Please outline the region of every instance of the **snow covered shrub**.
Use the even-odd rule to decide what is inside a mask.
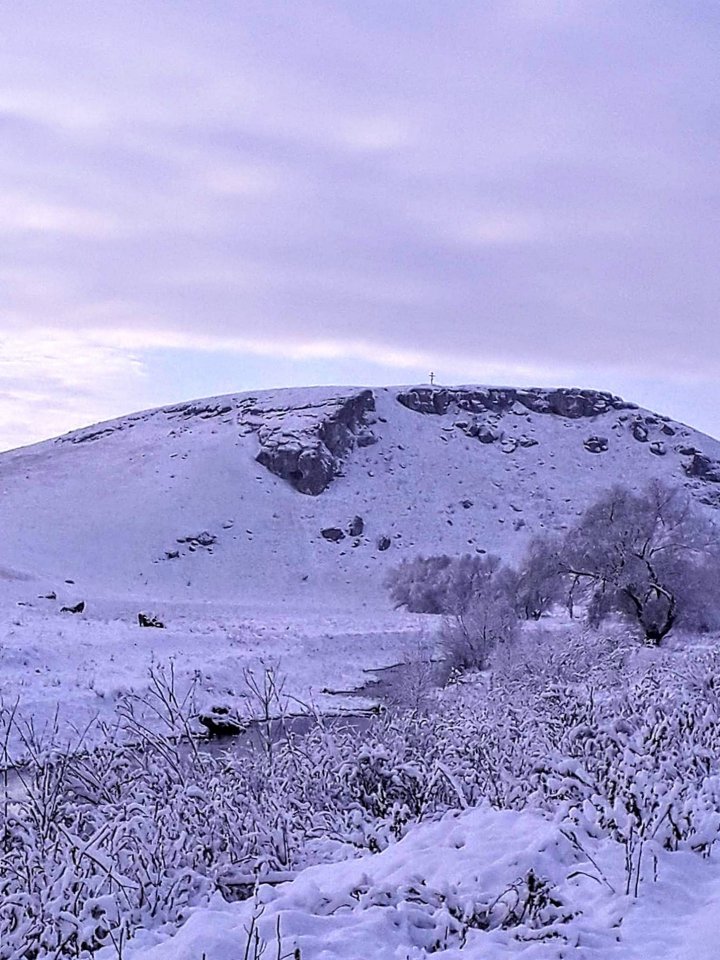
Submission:
[[[19,795],[0,795],[0,960],[87,957],[142,928],[180,925],[195,905],[207,902],[218,890],[227,898],[251,897],[257,879],[286,879],[309,864],[361,856],[387,848],[423,820],[481,804],[501,810],[536,808],[555,821],[566,840],[581,852],[610,843],[624,865],[623,892],[638,893],[672,851],[684,849],[708,856],[720,833],[720,653],[652,650],[618,640],[546,633],[526,636],[503,660],[502,669],[447,687],[428,710],[396,710],[360,724],[319,722],[304,736],[292,735],[267,745],[212,754],[190,741],[157,732],[190,728],[186,701],[160,686],[147,705],[134,698],[120,707],[117,726],[106,729],[94,748],[63,753],[50,743],[32,745]],[[568,913],[540,872],[525,873],[489,900],[458,914],[449,929],[457,944],[473,924],[536,926],[554,936]],[[412,909],[440,920],[431,891],[419,890]],[[583,852],[596,880],[610,882]],[[450,898],[441,909],[454,915]]]
[[[447,618],[442,633],[443,651],[448,668],[459,671],[484,668],[491,653],[499,643],[512,642],[517,632],[517,616],[515,602],[517,578],[513,570],[501,564],[500,559],[493,555],[464,555],[457,557],[439,556],[405,561],[389,575],[387,582],[392,598],[398,606],[404,605],[412,612],[445,614]]]
[[[719,791],[720,712],[716,701],[691,696],[686,677],[668,680],[663,671],[652,667],[613,696],[596,696],[577,690],[565,690],[565,717],[550,740],[547,757],[532,771],[543,804],[563,811],[566,817],[590,835],[606,835],[623,846],[625,853],[626,893],[637,895],[641,881],[655,874],[659,852],[685,848],[708,854],[720,832]]]

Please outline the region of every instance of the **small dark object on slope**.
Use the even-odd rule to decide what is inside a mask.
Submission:
[[[155,617],[141,613],[138,613],[138,623],[140,627],[165,628],[165,624]]]
[[[79,614],[84,612],[85,608],[85,601],[81,601],[75,605],[69,606],[62,606],[60,612],[64,613]]]
[[[327,540],[333,542],[337,542],[345,538],[345,534],[341,529],[332,527],[330,528],[321,529],[321,535]]]
[[[602,453],[608,451],[608,440],[606,437],[596,436],[589,436],[584,442],[584,446],[587,451],[591,453]]]

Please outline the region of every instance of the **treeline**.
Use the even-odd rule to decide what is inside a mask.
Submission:
[[[564,534],[533,538],[521,562],[513,568],[494,555],[432,556],[405,561],[390,573],[387,584],[394,603],[413,612],[448,615],[445,647],[457,667],[483,666],[494,646],[514,640],[521,619],[538,619],[555,605],[563,603],[572,617],[580,610],[593,627],[616,615],[634,628],[645,643],[656,646],[677,626],[697,633],[720,627],[720,548],[717,528],[682,489],[654,482],[638,492],[617,485],[592,504]]]

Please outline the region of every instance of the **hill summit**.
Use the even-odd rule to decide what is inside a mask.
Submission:
[[[594,390],[425,385],[379,388],[332,387],[265,391],[209,398],[138,413],[0,455],[0,529],[0,581],[7,592],[41,581],[73,584],[101,596],[226,601],[253,607],[386,604],[382,583],[388,567],[420,553],[498,552],[512,561],[533,534],[566,528],[603,489],[620,482],[636,488],[654,477],[686,486],[708,511],[720,507],[720,443],[684,425],[607,393]]]

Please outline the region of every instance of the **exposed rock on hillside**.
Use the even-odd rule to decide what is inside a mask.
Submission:
[[[540,388],[517,389],[513,388],[454,388],[414,387],[397,395],[399,402],[410,409],[423,414],[446,414],[451,407],[476,413],[487,412],[501,413],[510,410],[516,403],[535,413],[551,414],[572,419],[596,416],[614,410],[635,409],[636,405],[625,401],[611,393],[573,388],[544,389]]]
[[[584,441],[584,446],[587,451],[593,453],[602,453],[608,451],[608,439],[605,437],[595,436],[591,436]]]
[[[289,410],[253,411],[262,415],[263,421],[258,427],[257,433],[261,448],[255,459],[267,469],[291,483],[299,492],[315,496],[323,492],[332,480],[341,471],[342,460],[356,445],[365,446],[372,444],[376,440],[369,427],[369,416],[375,409],[375,399],[371,390],[364,390],[352,396],[331,398],[326,401]],[[277,414],[274,419],[268,414]]]
[[[714,460],[696,451],[689,462],[685,467],[685,471],[689,477],[697,478],[712,483],[720,483],[720,462]]]

